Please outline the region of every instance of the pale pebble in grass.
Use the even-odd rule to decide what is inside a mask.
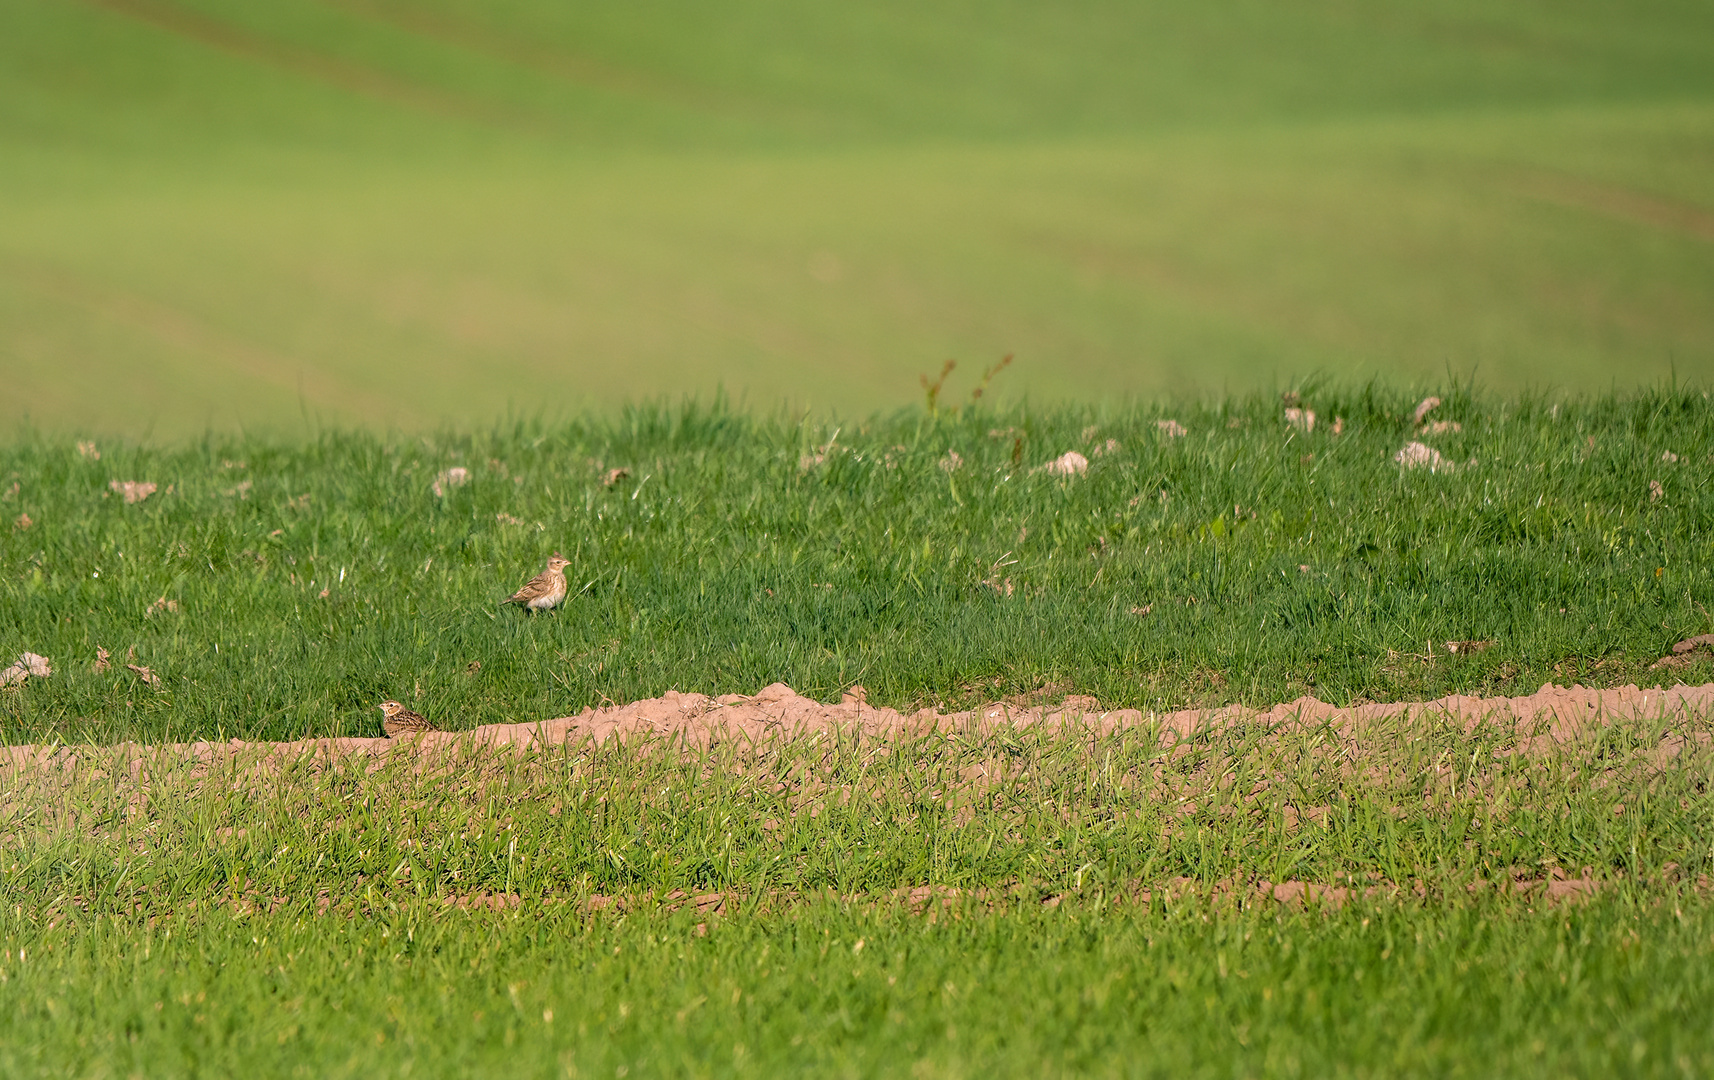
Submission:
[[[461,466],[454,466],[439,473],[431,485],[431,490],[436,497],[444,497],[447,491],[467,483],[470,478],[469,470]]]
[[[1306,433],[1313,432],[1316,420],[1316,414],[1311,410],[1292,407],[1284,410],[1284,419],[1288,425]]]
[[[140,502],[151,496],[157,490],[157,486],[154,482],[140,481],[122,481],[114,479],[109,481],[109,487],[113,492],[121,495],[127,504],[132,504]]]
[[[951,473],[959,469],[963,463],[963,458],[954,450],[949,449],[946,455],[938,461],[937,466],[944,472]]]
[[[1185,437],[1188,433],[1188,429],[1174,419],[1156,420],[1156,427],[1162,434],[1169,438]]]
[[[76,445],[76,449],[79,455],[88,460],[99,460],[101,455],[95,444],[87,441],[79,441]]]
[[[1425,417],[1442,403],[1441,399],[1436,396],[1430,396],[1423,399],[1416,407],[1413,414],[1413,426],[1422,427]]]
[[[1419,442],[1408,442],[1392,459],[1406,469],[1426,467],[1432,472],[1453,471],[1454,463],[1444,457],[1437,451]]]
[[[1098,457],[1109,455],[1119,452],[1122,448],[1122,444],[1115,438],[1108,438],[1102,443],[1096,446],[1092,451],[1093,456]]]
[[[799,463],[799,472],[807,472],[825,463],[831,456],[837,452],[836,441],[839,432],[836,430],[833,436],[824,444],[810,452],[800,456]]]
[[[177,613],[179,609],[178,601],[168,599],[163,596],[159,598],[148,607],[145,612],[145,617],[151,618],[160,613]]]
[[[1069,477],[1083,474],[1088,470],[1089,462],[1085,456],[1075,451],[1068,451],[1059,457],[1039,467],[1036,471],[1045,471],[1052,475]]]
[[[10,686],[23,684],[29,677],[44,678],[51,676],[53,668],[48,658],[32,652],[23,652],[13,664],[0,671],[0,686]]]
[[[21,513],[14,521],[14,528],[19,531],[28,530],[34,523],[27,513]]]
[[[1665,493],[1663,484],[1657,480],[1652,480],[1649,482],[1650,502],[1657,502],[1663,498]]]
[[[1669,450],[1663,453],[1660,460],[1664,463],[1671,464],[1676,463],[1679,459],[1677,454]]]

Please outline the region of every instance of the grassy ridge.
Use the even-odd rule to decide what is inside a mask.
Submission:
[[[1557,753],[1521,752],[1509,734],[1463,732],[1425,719],[1370,730],[1352,744],[1321,728],[1284,736],[1234,728],[1166,750],[1140,729],[1093,741],[1018,734],[933,736],[888,747],[810,740],[684,756],[609,745],[533,759],[487,756],[424,775],[399,756],[381,771],[303,763],[258,776],[242,760],[204,769],[154,760],[142,785],[96,752],[74,772],[7,772],[0,803],[0,1068],[17,1077],[103,1069],[212,1076],[259,1055],[258,1075],[360,1075],[381,1068],[515,1074],[520,1067],[584,1075],[771,1075],[782,1071],[1146,1075],[1488,1072],[1695,1073],[1709,1062],[1711,914],[1706,889],[1709,826],[1707,717],[1674,722],[1679,754],[1659,724],[1622,723]],[[1300,913],[1254,896],[1254,882],[1287,878],[1409,882],[1405,892]],[[1601,894],[1571,906],[1470,885],[1590,865]],[[930,918],[907,911],[888,890],[928,882],[974,890]],[[718,916],[655,901],[673,887],[726,890],[732,904]],[[582,902],[597,890],[629,901],[591,914]],[[1159,887],[1172,874],[1193,877],[1188,895]]]
[[[1453,395],[1438,413],[1462,430],[1418,437],[1409,431],[1413,396],[1323,389],[1305,397],[1321,418],[1312,434],[1288,427],[1274,398],[1174,411],[1189,435],[1166,436],[1156,409],[907,412],[838,429],[705,407],[635,409],[620,419],[415,438],[333,431],[307,444],[219,437],[173,449],[105,442],[94,461],[60,438],[26,437],[0,451],[7,514],[33,523],[0,531],[0,649],[47,654],[60,671],[0,700],[7,741],[375,733],[375,702],[394,696],[454,727],[570,714],[592,703],[684,691],[749,693],[778,679],[826,700],[861,682],[877,703],[976,702],[1019,693],[1089,693],[1116,707],[1276,701],[1311,692],[1329,701],[1412,699],[1452,691],[1532,691],[1543,682],[1703,679],[1707,668],[1646,672],[1675,640],[1708,631],[1711,417],[1701,391],[1662,391],[1564,404]],[[574,595],[557,615],[530,619],[497,604],[558,548],[573,559]],[[1391,458],[1416,436],[1459,464],[1452,472],[1404,471]],[[1091,458],[1087,475],[1063,480],[1039,466],[1074,448]],[[154,481],[161,491],[131,506],[108,489],[111,479]],[[1494,640],[1488,652],[1448,658],[1446,640]],[[117,663],[148,664],[165,683],[148,691]],[[470,483],[433,495],[437,474],[467,467]],[[115,655],[114,672],[92,672],[97,647]],[[606,488],[604,472],[623,465],[630,477]]]
[[[149,763],[147,782],[130,782],[127,762],[84,747],[78,776],[9,774],[2,809],[8,850],[3,886],[47,919],[74,906],[86,915],[157,916],[215,905],[359,915],[395,905],[500,896],[577,905],[587,896],[722,891],[751,906],[828,891],[853,897],[930,884],[1034,902],[1059,894],[1121,898],[1178,878],[1205,890],[1246,890],[1258,881],[1354,882],[1450,902],[1516,872],[1536,877],[1587,870],[1609,888],[1645,896],[1710,871],[1708,781],[1707,717],[1621,723],[1555,753],[1524,752],[1510,731],[1469,735],[1430,719],[1379,724],[1352,742],[1319,727],[1282,735],[1246,728],[1207,734],[1186,745],[1160,744],[1145,728],[1089,740],[1040,733],[938,736],[886,745],[813,738],[751,754],[729,744],[704,753],[579,746],[526,762],[479,756],[421,773],[403,753],[372,776],[361,759],[327,768],[305,760],[255,774],[247,758],[200,768],[168,759]]]
[[[534,1],[507,5],[136,0],[72,4],[0,3],[0,417],[131,436],[294,426],[305,409],[340,423],[418,430],[521,411],[554,415],[687,389],[858,411],[886,407],[946,355],[976,365],[1017,353],[1005,392],[1081,401],[1264,385],[1316,370],[1414,380],[1474,369],[1504,390],[1549,383],[1587,390],[1709,373],[1714,70],[1707,13],[1698,5],[1416,5],[1409,11],[1306,4],[1206,11],[1202,5],[873,5],[842,12],[671,2],[597,14]]]

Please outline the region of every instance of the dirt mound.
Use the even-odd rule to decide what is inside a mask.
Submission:
[[[877,739],[918,737],[938,732],[986,734],[1002,729],[1063,731],[1096,736],[1127,728],[1149,728],[1168,746],[1196,733],[1254,724],[1281,731],[1326,725],[1347,736],[1373,724],[1411,716],[1455,724],[1468,732],[1489,724],[1512,728],[1523,753],[1559,744],[1616,721],[1651,720],[1714,711],[1714,684],[1641,689],[1632,685],[1607,690],[1544,685],[1536,694],[1509,699],[1453,695],[1428,702],[1373,704],[1339,708],[1306,696],[1264,711],[1242,707],[1157,713],[1132,709],[1104,710],[1091,698],[1070,697],[1057,707],[1021,707],[998,703],[976,710],[953,712],[925,709],[907,714],[867,705],[862,687],[853,688],[838,704],[821,703],[776,682],[754,695],[709,696],[672,692],[655,699],[585,710],[573,716],[400,738],[328,738],[281,743],[199,742],[148,748],[130,742],[109,748],[23,745],[6,747],[0,765],[14,768],[114,761],[150,750],[207,761],[255,750],[267,758],[367,755],[379,762],[395,751],[441,755],[488,748],[538,749],[590,741],[653,739],[699,748],[732,741],[759,745],[778,739],[837,733]]]

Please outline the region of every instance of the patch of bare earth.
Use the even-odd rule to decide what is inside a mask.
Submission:
[[[323,738],[286,742],[204,741],[153,746],[126,742],[113,747],[16,745],[4,748],[0,770],[48,766],[71,767],[96,760],[110,768],[116,759],[162,756],[209,762],[240,756],[266,766],[307,757],[368,757],[377,765],[399,751],[427,761],[486,749],[542,750],[590,742],[651,741],[702,749],[733,742],[760,747],[772,742],[838,734],[868,740],[908,740],[938,733],[985,735],[1001,731],[1041,731],[1086,737],[1139,728],[1156,735],[1165,749],[1197,736],[1238,727],[1261,727],[1279,736],[1314,728],[1359,741],[1367,728],[1412,719],[1452,724],[1468,734],[1482,730],[1510,732],[1517,753],[1544,751],[1572,742],[1614,723],[1666,719],[1714,711],[1714,684],[1602,689],[1546,684],[1533,696],[1489,698],[1453,695],[1426,702],[1366,704],[1340,708],[1306,696],[1265,710],[1235,706],[1156,713],[1133,709],[1103,710],[1093,698],[1070,696],[1060,705],[1028,707],[999,702],[976,710],[948,712],[927,708],[909,714],[867,704],[862,687],[855,687],[834,705],[804,697],[780,682],[752,695],[710,696],[672,691],[659,698],[583,710],[575,716],[390,738]]]

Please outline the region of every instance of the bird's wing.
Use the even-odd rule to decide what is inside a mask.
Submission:
[[[546,595],[551,589],[551,575],[545,571],[529,581],[510,597],[507,602],[525,602]]]

